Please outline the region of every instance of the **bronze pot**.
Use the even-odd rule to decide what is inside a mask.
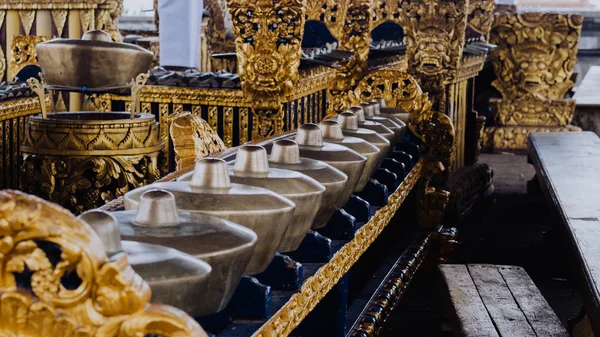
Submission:
[[[278,247],[278,251],[287,252],[297,250],[312,225],[320,206],[325,187],[315,180],[301,173],[294,171],[269,167],[267,151],[262,147],[257,145],[244,145],[237,150],[235,163],[229,166],[229,174],[232,182],[247,185],[270,189],[292,201],[296,206],[293,217]],[[181,182],[190,179],[190,174],[180,177]]]
[[[346,174],[332,166],[324,162],[308,158],[300,157],[300,150],[298,144],[291,140],[284,139],[265,145],[265,149],[270,153],[269,164],[271,168],[285,169],[299,172],[308,176],[316,180],[325,187],[325,191],[322,197],[321,203],[312,225],[312,228],[321,228],[326,226],[330,218],[340,203],[348,178]]]
[[[393,131],[382,124],[378,122],[366,120],[364,110],[361,106],[353,106],[346,111],[353,113],[357,116],[358,122],[358,127],[375,131],[376,132],[386,138],[390,142],[392,147],[395,145],[395,139],[396,135]]]
[[[277,248],[294,214],[295,204],[286,198],[268,189],[239,184],[231,183],[226,162],[220,159],[210,158],[205,158],[196,162],[195,170],[188,181],[157,183],[137,189],[125,194],[125,207],[129,210],[137,208],[142,194],[151,189],[162,189],[171,192],[175,197],[177,208],[184,211],[214,216],[235,222],[252,230],[258,235],[256,247],[246,270],[246,274],[258,274],[265,270],[274,256]]]
[[[159,245],[129,241],[120,241],[117,219],[107,212],[94,210],[81,214],[80,219],[86,222],[97,232],[101,239],[109,257],[113,259],[120,254],[126,253],[128,261],[133,269],[151,288],[153,302],[174,306],[193,315],[197,312],[202,302],[197,300],[205,295],[212,267],[207,263],[175,249]]]
[[[46,84],[51,87],[62,87],[81,88],[86,87],[88,91],[95,91],[95,89],[124,87],[138,75],[148,71],[152,63],[153,53],[145,49],[133,44],[111,42],[110,36],[104,32],[96,31],[90,31],[85,33],[81,39],[69,39],[59,38],[37,44],[36,48],[38,60],[43,73]]]
[[[195,300],[196,306],[192,311],[188,311],[191,315],[198,316],[213,314],[218,312],[225,308],[234,292],[253,254],[257,240],[257,235],[250,229],[223,219],[195,213],[177,211],[174,197],[170,192],[159,190],[149,190],[142,195],[139,208],[135,211],[123,211],[111,213],[118,219],[120,235],[123,239],[159,245],[177,249],[206,262],[211,265],[212,271],[208,278],[205,291]]]
[[[360,138],[347,136],[344,136],[341,126],[337,121],[329,120],[320,122],[319,126],[323,133],[323,138],[325,141],[341,145],[349,148],[359,153],[367,158],[366,164],[357,186],[353,192],[360,192],[364,189],[368,182],[382,162],[381,158],[385,158],[385,152],[383,152],[376,146]]]
[[[300,156],[321,161],[333,166],[347,175],[348,179],[339,203],[335,208],[342,208],[348,201],[359,182],[364,170],[367,160],[367,158],[355,151],[341,145],[325,142],[323,142],[323,135],[318,125],[309,123],[300,126],[296,134],[295,141],[299,144]]]
[[[362,139],[375,146],[380,150],[376,163],[376,166],[380,166],[383,162],[391,146],[389,140],[379,134],[375,131],[359,127],[357,116],[350,112],[343,112],[338,115],[338,121],[342,129],[343,137],[354,137]]]

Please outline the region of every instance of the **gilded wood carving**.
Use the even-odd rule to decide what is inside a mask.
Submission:
[[[187,112],[173,114],[169,117],[170,125],[170,135],[176,156],[177,170],[187,167],[193,164],[197,158],[202,158],[225,150],[226,147],[223,141],[207,122],[203,120],[200,116]]]
[[[514,126],[518,125],[525,126],[566,126],[571,122],[575,108],[575,100],[570,99],[558,100],[551,100],[539,97],[533,94],[527,94],[514,100],[500,99],[491,99],[489,103],[498,126]]]
[[[270,0],[251,1],[239,0],[229,0],[227,4],[232,18],[238,61],[238,72],[242,80],[242,88],[246,96],[250,98],[253,103],[253,119],[255,127],[253,131],[255,136],[267,136],[283,132],[283,116],[282,105],[284,98],[294,92],[294,86],[298,79],[298,69],[300,64],[301,50],[301,42],[303,35],[305,19],[305,1],[297,0],[274,1]]]
[[[455,77],[460,67],[465,41],[465,34],[467,19],[467,0],[461,0],[445,1],[429,0],[404,1],[400,18],[401,25],[404,29],[407,48],[406,55],[411,73],[418,77],[438,78],[439,82],[443,83]]]
[[[541,13],[530,13],[514,14],[497,15],[491,35],[490,41],[498,45],[497,49],[492,53],[494,69],[497,77],[492,84],[501,93],[503,98],[511,100],[521,97],[526,94],[533,94],[553,100],[558,99],[563,99],[565,95],[574,85],[570,78],[574,69],[583,19],[581,15],[572,15]]]
[[[468,11],[467,28],[478,34],[488,40],[490,32],[494,19],[494,14],[496,5],[494,0],[469,0],[468,7]]]
[[[392,108],[401,107],[408,113],[431,110],[431,105],[427,93],[424,93],[414,77],[404,71],[393,68],[382,68],[368,75],[358,83],[353,92],[356,99],[355,104],[359,104],[364,102],[368,102],[376,98],[383,98],[386,102],[386,106]]]
[[[10,66],[12,74],[15,75],[25,67],[29,65],[38,65],[37,54],[35,46],[39,43],[52,39],[54,37],[36,36],[26,36],[18,35],[13,37],[13,40],[10,49],[12,57]]]
[[[44,200],[15,191],[3,190],[0,195],[0,335],[24,337],[131,337],[152,334],[167,336],[207,336],[201,327],[190,317],[175,308],[162,305],[150,304],[151,293],[148,284],[136,274],[128,263],[127,257],[124,253],[107,260],[101,240],[90,227],[63,209]]]

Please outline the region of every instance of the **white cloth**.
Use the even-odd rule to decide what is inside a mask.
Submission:
[[[516,5],[518,0],[496,0],[496,4],[501,5]]]
[[[160,58],[160,66],[198,67],[200,63],[199,56],[200,35],[203,9],[203,0],[159,0],[158,4],[159,26]]]

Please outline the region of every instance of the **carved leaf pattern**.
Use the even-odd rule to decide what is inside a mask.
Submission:
[[[107,261],[101,241],[89,226],[76,218],[65,210],[44,200],[15,191],[2,190],[0,197],[0,336],[31,337],[136,337],[159,333],[169,336],[207,337],[205,333],[194,320],[179,310],[166,306],[149,304],[150,292],[148,285],[133,271],[124,254]],[[66,271],[75,271],[82,284],[76,290],[69,290],[57,284]],[[16,274],[26,270],[32,271],[31,284],[33,293],[17,290]],[[61,251],[44,250],[38,242],[49,242],[60,246]],[[50,261],[51,256],[59,259],[55,267]]]

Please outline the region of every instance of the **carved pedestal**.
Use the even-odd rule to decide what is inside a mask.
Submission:
[[[496,78],[491,84],[502,94],[502,99],[489,101],[496,126],[486,128],[484,132],[484,147],[487,151],[500,152],[526,152],[528,135],[532,132],[557,132],[580,131],[580,128],[570,125],[575,109],[575,100],[563,99],[574,84],[571,78],[576,61],[576,57],[583,19],[581,15],[572,15],[541,13],[504,13],[496,17],[490,40],[499,46],[492,54]]]
[[[57,203],[77,214],[89,209],[96,208],[132,189],[145,185],[159,179],[161,175],[158,166],[160,150],[163,146],[158,137],[158,125],[150,114],[142,114],[130,121],[128,113],[94,113],[98,120],[70,117],[76,113],[57,113],[49,115],[46,120],[39,115],[30,116],[21,150],[23,157],[21,184],[21,190]],[[99,115],[107,116],[104,120]],[[85,113],[77,113],[80,117]]]

